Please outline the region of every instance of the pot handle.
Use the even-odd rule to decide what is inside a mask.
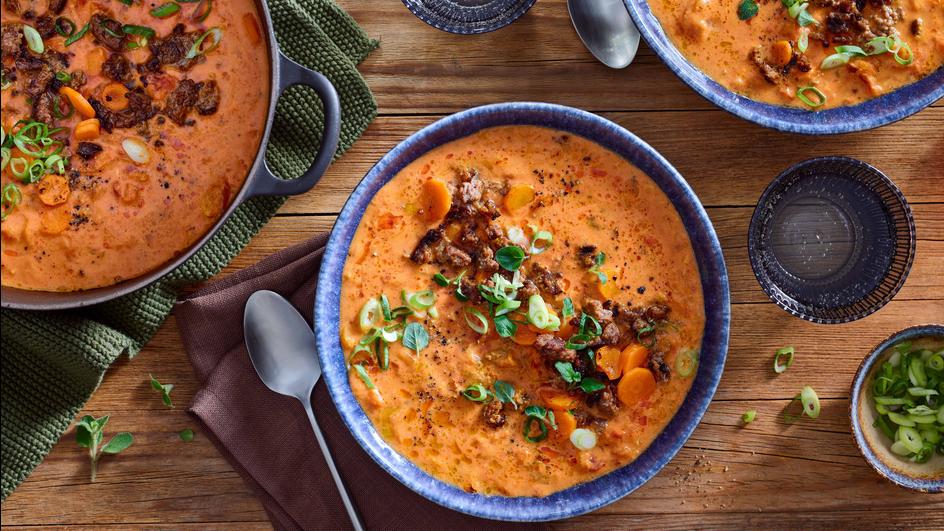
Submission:
[[[339,98],[335,88],[326,77],[295,62],[279,51],[280,72],[279,87],[279,97],[289,86],[304,85],[311,87],[321,100],[324,108],[324,128],[320,147],[311,165],[300,177],[293,179],[282,179],[275,175],[263,156],[263,166],[253,179],[248,196],[296,195],[306,192],[316,185],[331,162],[339,143],[341,112]]]

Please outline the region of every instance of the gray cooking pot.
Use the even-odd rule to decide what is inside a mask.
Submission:
[[[32,291],[6,287],[0,288],[0,304],[4,308],[35,310],[55,310],[84,307],[111,300],[148,286],[177,268],[204,246],[240,205],[252,197],[297,195],[308,191],[319,181],[335,154],[339,140],[341,111],[337,92],[327,78],[294,62],[279,51],[273,30],[270,14],[266,2],[258,1],[258,6],[267,39],[271,65],[271,85],[266,125],[255,160],[241,189],[223,215],[211,229],[184,253],[145,275],[110,286],[83,291],[67,292],[54,292]],[[265,150],[271,130],[278,98],[285,89],[295,85],[305,85],[313,88],[323,103],[325,125],[320,148],[312,164],[302,176],[293,180],[284,180],[275,176],[265,161]]]

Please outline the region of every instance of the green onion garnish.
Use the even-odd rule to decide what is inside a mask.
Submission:
[[[195,40],[191,48],[185,56],[184,61],[189,61],[201,54],[206,54],[218,47],[223,36],[222,28],[214,27],[208,30]],[[203,44],[208,37],[210,38],[209,43],[205,48]]]
[[[36,29],[28,25],[24,25],[22,29],[28,48],[38,54],[42,54],[45,48],[42,38]]]
[[[380,304],[377,299],[371,298],[363,305],[359,313],[358,322],[360,329],[365,332],[371,329],[379,320],[381,313]]]
[[[375,385],[372,381],[362,364],[355,364],[353,366],[357,374],[369,390],[375,389]]]
[[[804,53],[807,51],[809,42],[809,29],[804,27],[799,30],[799,36],[797,42],[797,48],[799,52]]]
[[[464,310],[464,314],[465,320],[469,327],[478,333],[483,335],[487,334],[489,325],[488,321],[481,311],[473,307],[466,307]]]
[[[152,9],[150,12],[151,15],[158,18],[166,18],[171,16],[179,12],[181,8],[180,5],[175,2],[169,2],[162,5]]]
[[[86,23],[80,30],[72,35],[64,42],[65,46],[69,46],[83,37],[88,31],[90,27],[90,23]]]
[[[70,19],[65,17],[58,17],[55,21],[54,26],[55,30],[60,36],[68,38],[75,34],[76,26],[74,22]]]
[[[464,390],[460,394],[469,400],[475,402],[484,402],[490,397],[490,393],[483,384],[478,383],[469,386]]]
[[[128,35],[132,35],[149,39],[155,36],[156,34],[155,30],[151,28],[146,26],[134,25],[122,25],[122,31]]]
[[[743,424],[749,424],[753,422],[756,418],[756,414],[757,414],[756,410],[748,410],[741,417]]]
[[[535,443],[542,441],[548,437],[549,428],[557,429],[554,412],[543,407],[534,405],[526,406],[524,411],[526,418],[524,425],[523,434],[525,439],[530,442]],[[534,424],[537,423],[538,433],[534,435]]]
[[[817,395],[811,386],[805,386],[801,391],[800,396],[800,400],[803,406],[804,413],[811,418],[816,419],[820,413],[820,403]]]
[[[0,205],[2,205],[2,210],[0,210],[0,219],[6,219],[9,213],[19,205],[22,199],[22,195],[18,186],[13,183],[8,183],[2,187],[0,194]],[[4,168],[9,160],[8,148],[4,148]]]
[[[431,290],[417,291],[419,292],[409,293],[404,292],[404,302],[409,306],[415,310],[424,311],[433,306],[436,301],[436,294]]]
[[[531,241],[529,253],[531,255],[537,255],[542,253],[550,247],[553,241],[553,234],[547,231],[537,231]],[[546,242],[542,244],[541,242]]]
[[[538,328],[543,330],[548,327],[550,317],[550,313],[546,304],[542,297],[538,294],[534,294],[529,299],[528,314],[528,321]]]
[[[791,345],[777,350],[775,354],[773,365],[774,373],[781,374],[787,370],[793,363],[795,350]]]
[[[683,377],[688,377],[692,375],[697,367],[698,363],[698,353],[696,350],[688,348],[683,348],[678,351],[675,364],[676,372]]]
[[[813,108],[820,107],[827,102],[827,96],[819,89],[813,86],[804,86],[797,89],[796,95],[805,104]],[[815,101],[810,99],[806,94],[808,92],[813,94],[816,98]]]

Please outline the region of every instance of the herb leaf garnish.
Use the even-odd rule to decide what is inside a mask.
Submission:
[[[507,315],[499,315],[494,318],[494,322],[496,330],[501,337],[512,337],[516,335],[517,331],[517,324]]]
[[[605,385],[597,379],[593,377],[584,377],[580,382],[579,386],[581,390],[588,394],[590,394],[604,389]]]
[[[194,431],[189,428],[185,428],[179,432],[179,436],[182,441],[187,442],[192,442],[194,438]]]
[[[594,265],[590,267],[589,271],[595,274],[598,278],[601,284],[605,284],[607,281],[607,274],[600,270],[600,269],[604,264],[606,260],[606,254],[601,252],[594,256]]]
[[[555,367],[565,382],[569,384],[577,383],[581,381],[582,377],[581,373],[574,369],[573,365],[569,362],[559,361],[555,363]]]
[[[516,410],[518,406],[515,399],[515,390],[513,386],[507,382],[500,380],[496,380],[493,385],[495,398],[504,403],[509,403],[513,405]]]
[[[743,21],[752,18],[758,14],[759,7],[755,0],[742,0],[738,6],[737,10],[738,18]]]
[[[535,405],[530,405],[525,408],[526,419],[523,428],[523,434],[525,439],[530,442],[535,443],[545,440],[548,436],[549,428],[557,429],[554,412],[543,407]],[[532,434],[536,423],[539,432],[535,435]]]
[[[421,324],[413,322],[406,325],[403,334],[402,342],[405,347],[415,351],[418,355],[420,351],[428,346],[429,342],[429,336],[427,331]]]
[[[173,408],[174,406],[170,397],[170,393],[175,386],[172,384],[162,384],[150,374],[150,383],[152,388],[160,392],[162,400],[166,406]]]
[[[518,270],[525,258],[525,251],[516,245],[510,245],[498,249],[495,254],[495,259],[503,269],[513,272]]]
[[[97,462],[103,453],[112,454],[117,454],[129,447],[133,442],[133,436],[127,432],[121,432],[117,434],[103,446],[101,444],[104,438],[103,430],[109,419],[108,415],[98,418],[87,415],[81,418],[76,425],[76,442],[80,447],[88,448],[91,464],[91,481],[95,482],[97,471]]]

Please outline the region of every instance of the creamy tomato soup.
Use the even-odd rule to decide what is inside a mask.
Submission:
[[[540,127],[510,126],[488,129],[433,150],[408,165],[373,198],[354,237],[344,270],[341,297],[341,340],[350,364],[350,386],[380,434],[400,453],[431,474],[470,492],[509,496],[543,496],[593,478],[633,461],[667,424],[683,400],[693,380],[705,320],[702,288],[690,241],[673,205],[650,178],[619,156],[583,138]]]
[[[270,76],[267,46],[254,0],[181,3],[178,11],[164,3],[87,0],[14,0],[2,2],[2,94],[3,158],[2,285],[32,290],[71,291],[105,286],[145,274],[185,251],[214,225],[240,189],[257,152],[266,120]]]
[[[944,0],[699,0],[649,0],[649,5],[665,31],[686,58],[721,85],[753,99],[770,103],[819,109],[856,104],[917,81],[944,65]]]

